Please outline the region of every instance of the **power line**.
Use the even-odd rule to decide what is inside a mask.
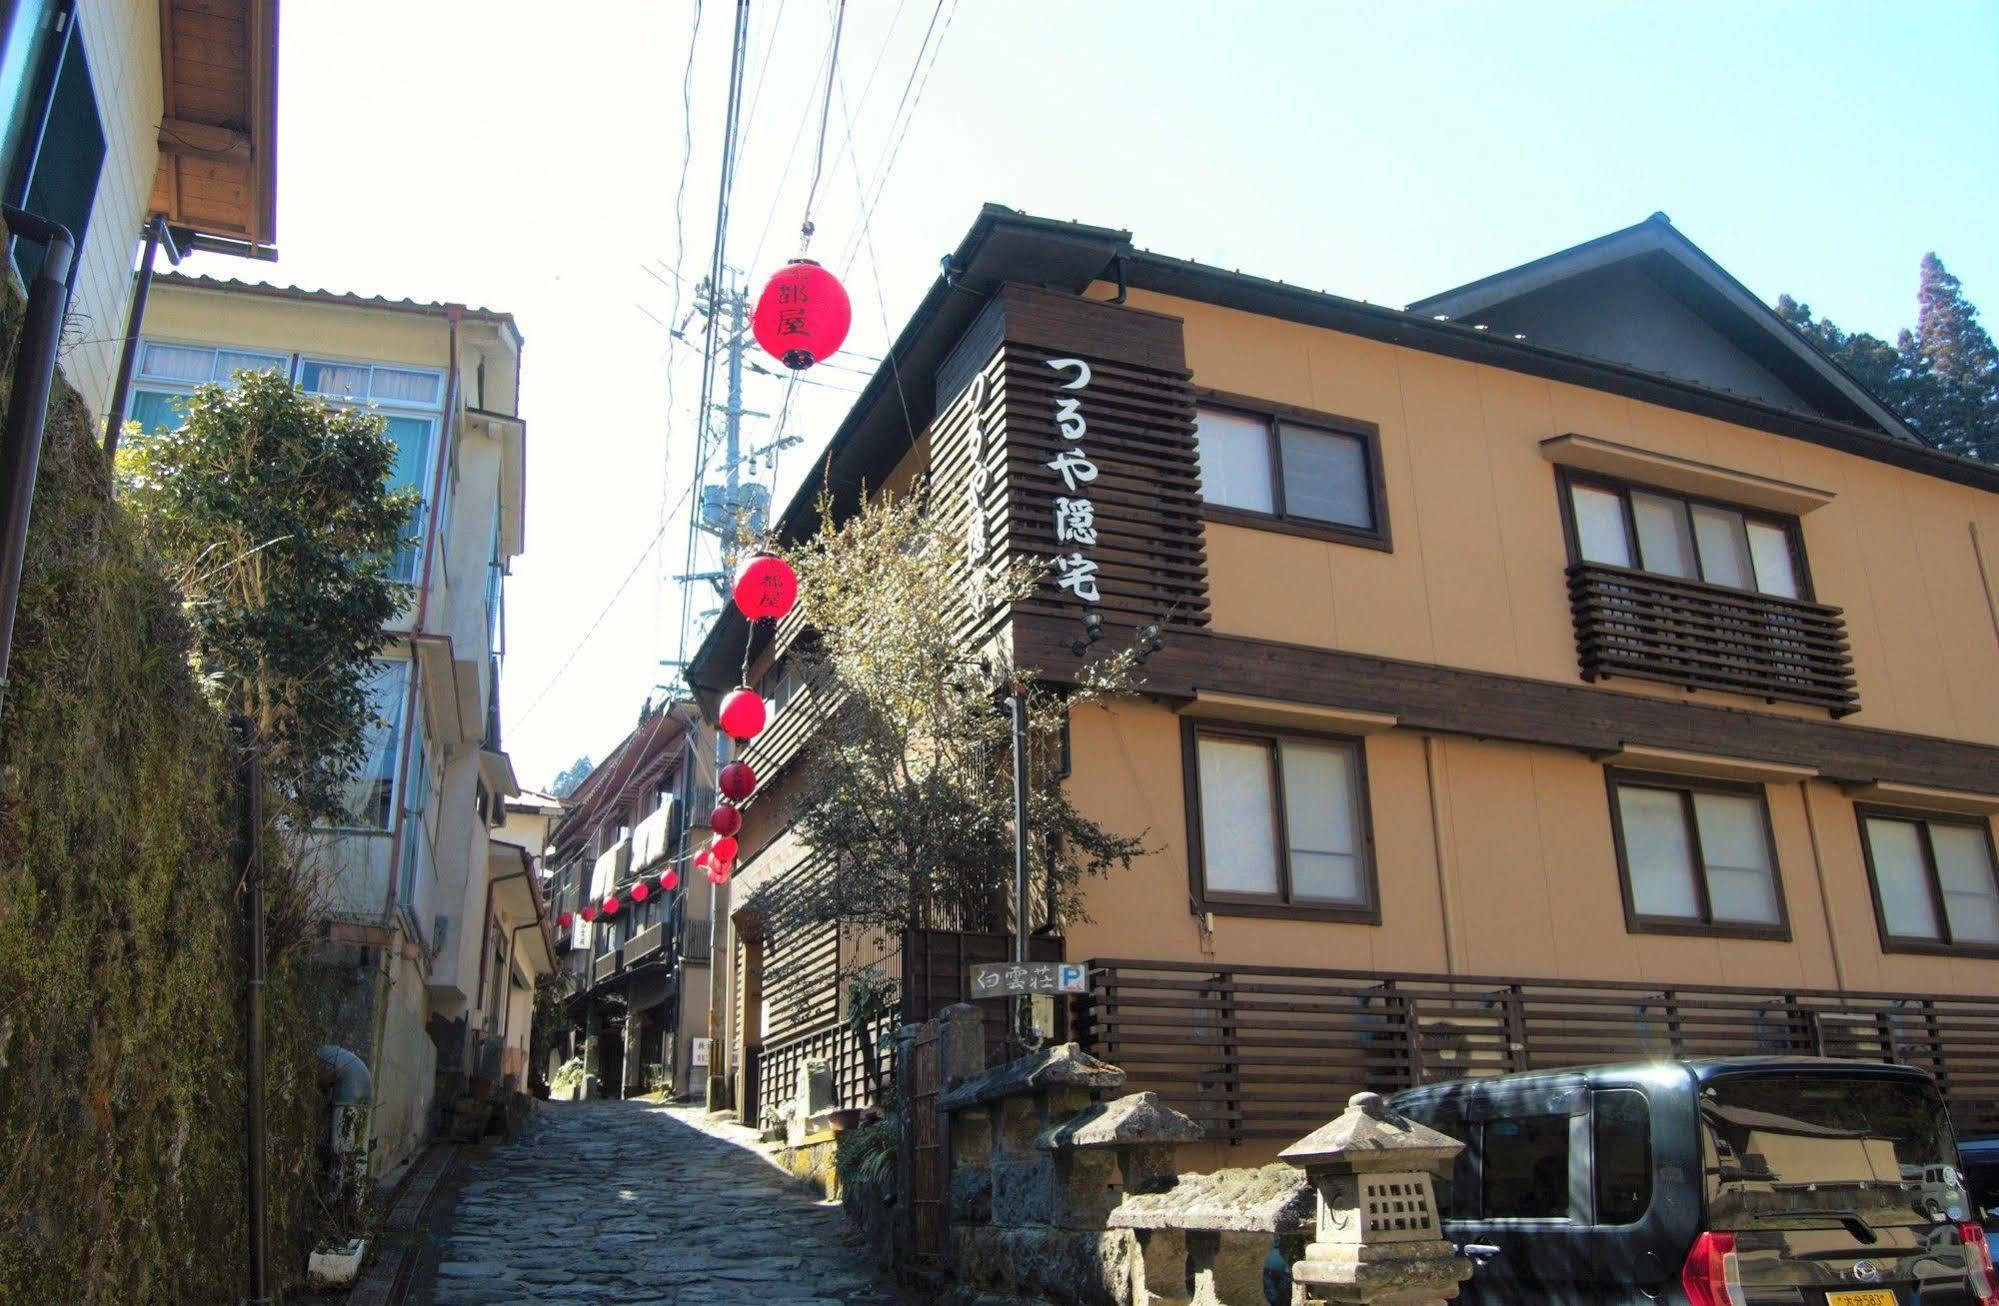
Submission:
[[[805,203],[801,228],[800,258],[804,256],[814,230],[812,214],[823,167],[827,131],[838,65],[838,58],[847,0],[837,0],[833,30],[829,46],[824,90],[813,170]]]
[[[877,171],[873,187],[874,195],[864,206],[860,222],[842,259],[840,272],[843,276],[851,267],[863,238],[871,239],[871,216],[879,204],[909,128],[914,120],[957,9],[957,0],[951,0],[949,11],[944,12],[946,0],[938,0],[930,25],[936,29],[938,13],[945,13],[934,47],[930,47],[928,63],[923,63],[924,50],[920,47],[897,112],[902,124],[900,133],[892,131],[893,138]],[[922,64],[921,84],[916,82],[917,64]],[[902,104],[908,104],[907,115],[902,113]],[[915,88],[914,99],[910,95],[912,84]]]

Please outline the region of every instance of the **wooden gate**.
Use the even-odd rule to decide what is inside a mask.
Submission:
[[[946,1234],[946,1191],[948,1175],[943,1143],[943,1121],[938,1108],[942,1069],[942,1021],[924,1021],[907,1052],[908,1079],[905,1094],[909,1254],[914,1265],[932,1267],[942,1256]]]

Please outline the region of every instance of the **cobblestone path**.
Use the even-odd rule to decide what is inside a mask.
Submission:
[[[899,1306],[903,1302],[875,1276],[860,1240],[837,1205],[820,1203],[754,1151],[722,1135],[734,1127],[713,1125],[696,1109],[610,1101],[543,1103],[532,1126],[513,1142],[486,1146],[473,1155],[442,1245],[436,1277],[425,1299],[442,1305],[550,1302],[675,1306]]]

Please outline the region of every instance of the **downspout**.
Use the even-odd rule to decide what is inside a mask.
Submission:
[[[105,426],[104,447],[107,464],[113,464],[126,415],[133,373],[152,282],[156,255],[164,243],[170,264],[177,266],[183,258],[161,214],[154,212],[145,229],[145,242],[128,313],[118,369]]]
[[[486,891],[484,911],[481,920],[481,930],[479,938],[480,960],[477,1006],[484,1012],[487,974],[487,955],[484,942],[486,923],[491,920],[494,889],[500,883],[527,877],[532,870],[525,869],[497,877],[489,877]]]
[[[0,705],[4,700],[10,669],[11,645],[23,570],[29,522],[58,347],[69,294],[67,283],[75,251],[74,236],[60,224],[6,204],[0,210],[13,235],[45,244],[47,252],[29,293],[4,419],[4,445],[0,447],[0,506],[5,515],[0,521]]]

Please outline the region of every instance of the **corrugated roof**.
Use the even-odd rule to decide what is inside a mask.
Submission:
[[[154,276],[154,284],[250,294],[291,300],[441,316],[454,308],[465,316],[504,324],[518,341],[522,338],[512,313],[453,302],[398,299],[290,285],[281,285],[167,271]]]

